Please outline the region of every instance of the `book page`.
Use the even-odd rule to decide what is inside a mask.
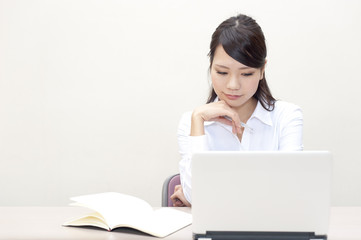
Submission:
[[[129,221],[133,221],[141,216],[146,216],[153,213],[153,208],[145,201],[136,197],[124,194],[112,192],[108,192],[104,193],[94,194],[75,197],[70,198],[77,203],[71,205],[83,206],[92,209],[97,212],[103,217],[105,221],[111,228],[116,225],[128,223]]]
[[[129,227],[134,228],[157,237],[164,237],[181,229],[191,224],[192,222],[192,215],[189,213],[183,212],[179,210],[172,208],[162,208],[155,210],[150,214],[141,218],[134,218],[129,221],[124,225],[113,226],[114,228],[119,227]]]
[[[100,214],[96,213],[94,213],[75,219],[73,219],[63,224],[65,226],[94,226],[105,229],[106,230],[110,230],[110,228],[105,222],[103,218]]]

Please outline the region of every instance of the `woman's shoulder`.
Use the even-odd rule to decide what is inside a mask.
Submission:
[[[296,117],[294,116],[302,117],[302,109],[297,105],[293,103],[279,100],[278,99],[275,103],[274,107],[273,114],[277,116],[290,117]]]
[[[284,101],[282,100],[276,100],[274,106],[274,111],[279,112],[290,111],[301,110],[301,108],[297,105],[293,103]]]

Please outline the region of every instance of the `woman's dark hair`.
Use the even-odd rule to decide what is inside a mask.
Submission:
[[[263,68],[265,65],[265,60],[267,55],[267,51],[265,42],[265,38],[261,28],[253,18],[240,14],[226,20],[219,25],[213,34],[210,46],[210,51],[208,55],[210,58],[210,69],[211,69],[216,49],[220,45],[222,45],[226,53],[234,59],[246,66],[254,68]],[[271,111],[274,109],[274,104],[275,100],[272,95],[269,88],[264,74],[262,79],[254,96],[266,110]],[[212,88],[207,103],[213,102],[217,96],[212,86]]]

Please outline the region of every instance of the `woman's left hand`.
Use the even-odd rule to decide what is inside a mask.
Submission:
[[[173,202],[173,206],[176,207],[191,207],[191,205],[186,199],[184,195],[183,190],[181,185],[176,185],[175,187],[174,194],[170,197]]]

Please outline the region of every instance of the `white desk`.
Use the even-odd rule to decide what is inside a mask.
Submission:
[[[90,210],[74,207],[0,207],[0,239],[34,239],[39,240],[44,239],[48,240],[53,239],[86,239],[90,240],[95,239],[109,240],[124,239],[136,239],[140,240],[147,239],[158,239],[156,238],[131,229],[117,229],[111,232],[94,228],[63,227],[62,225],[65,221],[88,212]],[[361,240],[361,207],[333,207],[331,211],[330,228],[328,236],[328,240]],[[192,239],[192,228],[189,226],[165,238],[171,240],[183,240]],[[190,208],[181,208],[185,211],[190,212]]]

